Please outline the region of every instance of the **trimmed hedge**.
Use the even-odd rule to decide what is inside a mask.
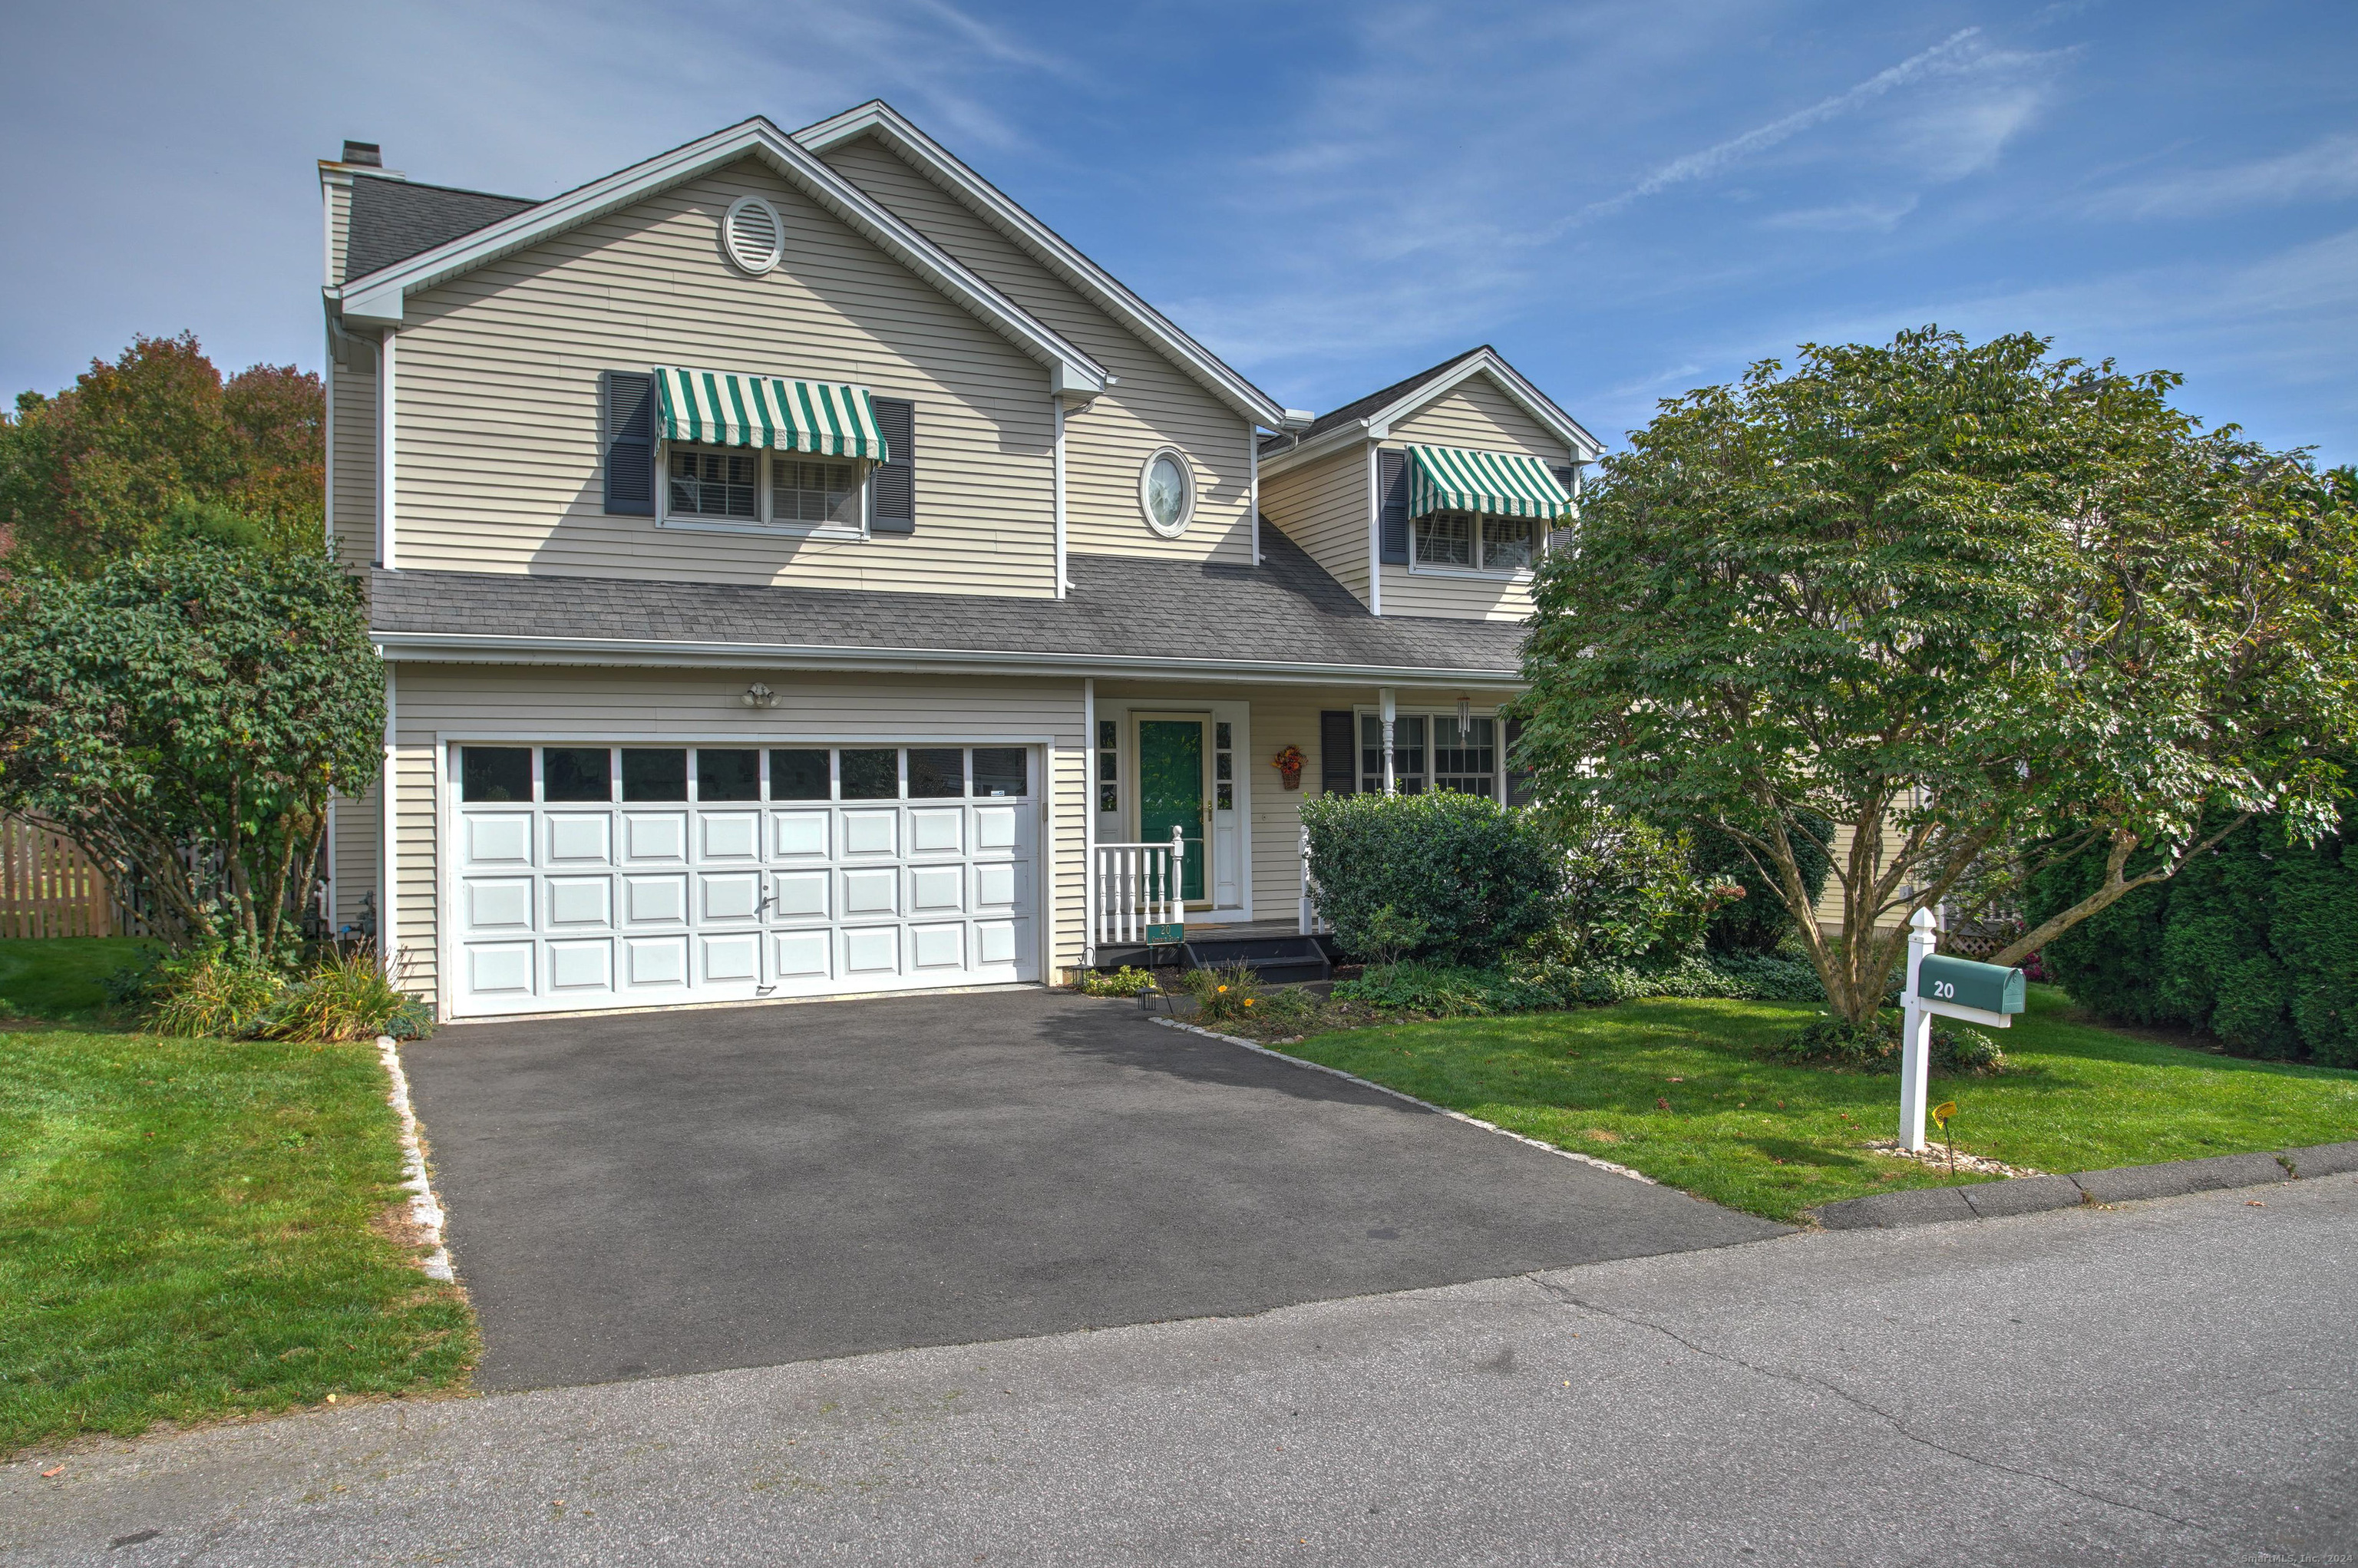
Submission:
[[[1693,859],[1697,871],[1710,878],[1743,886],[1746,897],[1719,903],[1713,911],[1706,930],[1706,943],[1715,952],[1770,954],[1795,927],[1795,921],[1774,885],[1761,874],[1738,843],[1708,822],[1693,828]],[[1831,871],[1831,859],[1812,837],[1796,830],[1790,837],[1804,885],[1813,901],[1820,895]],[[1813,813],[1808,816],[1809,826],[1819,837],[1830,837],[1833,824]]]
[[[2330,1066],[2358,1067],[2358,807],[2345,806],[2340,833],[2306,847],[2288,842],[2280,820],[2256,820],[2167,881],[2132,893],[2050,942],[2041,955],[2047,969],[2079,1004],[2104,1018],[2136,1024],[2184,1026],[2209,1032],[2237,1055],[2309,1060]],[[2092,850],[2033,879],[2025,915],[2034,925],[2093,892],[2102,866]]]
[[[1700,954],[1667,962],[1533,966],[1515,968],[1404,963],[1336,984],[1332,993],[1336,1000],[1356,1000],[1384,1009],[1444,1016],[1471,1016],[1606,1005],[1653,997],[1691,997],[1823,1003],[1825,997],[1812,968],[1807,963],[1768,957]]]
[[[1332,795],[1303,801],[1300,817],[1307,832],[1320,912],[1334,924],[1338,943],[1347,951],[1365,956],[1368,932],[1386,909],[1422,923],[1422,935],[1409,956],[1443,964],[1486,964],[1552,925],[1561,898],[1562,858],[1532,816],[1466,793],[1436,792],[1419,795]]]

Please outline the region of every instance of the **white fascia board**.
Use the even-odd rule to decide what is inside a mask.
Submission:
[[[1271,428],[1278,428],[1287,410],[885,103],[873,101],[794,133],[794,141],[816,154],[871,133],[1067,284],[1163,354],[1238,414]]]
[[[1177,661],[1143,655],[1106,655],[704,642],[514,636],[493,634],[373,632],[371,636],[382,658],[398,662],[590,665],[779,668],[1041,676],[1217,679],[1334,685],[1438,685],[1520,690],[1524,684],[1519,673],[1494,669],[1208,659]]]
[[[1444,374],[1438,376],[1363,421],[1381,439],[1389,437],[1389,427],[1436,400],[1476,374],[1487,374],[1508,396],[1563,441],[1576,462],[1593,461],[1603,454],[1601,443],[1500,358],[1487,351],[1472,356]]]
[[[760,157],[797,189],[1055,373],[1063,385],[1103,390],[1109,373],[1092,359],[994,289],[767,121],[757,117],[547,200],[515,215],[342,286],[338,292],[346,321],[374,326],[399,326],[406,297],[747,156]]]
[[[1264,479],[1349,449],[1371,438],[1371,426],[1368,419],[1358,419],[1332,427],[1314,438],[1275,453],[1263,453],[1260,459],[1260,473]]]

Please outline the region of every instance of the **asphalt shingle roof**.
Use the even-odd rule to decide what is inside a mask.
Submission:
[[[352,180],[352,207],[346,249],[344,281],[362,276],[539,204],[530,200],[373,176],[358,176]]]
[[[1142,657],[1188,663],[1214,661],[1515,672],[1523,631],[1517,622],[1372,615],[1275,527],[1264,526],[1262,566],[1191,563],[1142,557],[1076,555],[1068,560],[1075,590],[1063,600],[416,570],[375,571],[372,583],[373,626],[379,633],[819,647]]]

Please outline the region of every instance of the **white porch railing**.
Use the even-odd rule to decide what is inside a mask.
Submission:
[[[1334,929],[1332,923],[1319,914],[1315,903],[1315,883],[1312,874],[1308,828],[1300,829],[1299,849],[1301,871],[1301,894],[1299,903],[1298,933],[1303,935],[1331,934]]]
[[[1170,841],[1163,843],[1098,844],[1093,871],[1094,915],[1093,946],[1145,943],[1148,925],[1184,925],[1184,864],[1187,849],[1183,828],[1174,826]]]

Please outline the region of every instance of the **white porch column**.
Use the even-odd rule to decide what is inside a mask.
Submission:
[[[1396,714],[1395,692],[1393,688],[1380,688],[1380,712],[1382,759],[1382,793],[1388,796],[1396,793],[1393,748]]]
[[[1096,838],[1098,746],[1094,677],[1084,677],[1084,745],[1082,752],[1084,770],[1083,828],[1085,868],[1085,914],[1084,968],[1094,968],[1098,921],[1099,896]]]

